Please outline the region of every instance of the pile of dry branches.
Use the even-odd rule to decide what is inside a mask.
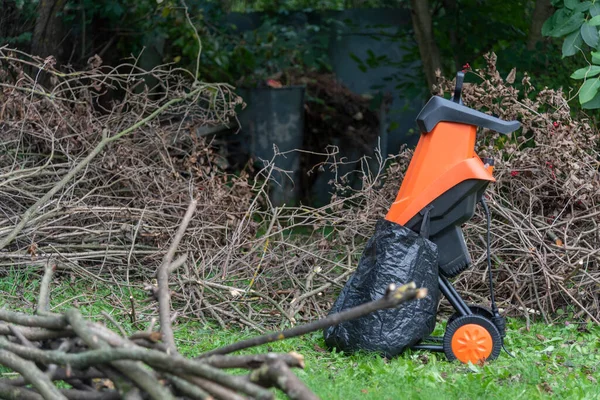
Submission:
[[[276,208],[269,203],[267,180],[277,172],[272,161],[254,173],[227,174],[217,148],[205,137],[199,137],[195,127],[228,123],[239,100],[227,86],[197,83],[183,72],[160,67],[148,72],[139,70],[134,62],[114,68],[102,67],[98,59],[91,59],[88,71],[55,71],[51,61],[0,50],[0,131],[0,266],[31,268],[41,273],[48,261],[57,265],[58,273],[110,284],[125,298],[135,289],[148,291],[149,301],[143,304],[113,304],[136,323],[150,322],[158,312],[156,272],[191,198],[197,199],[197,209],[180,244],[169,284],[176,315],[225,327],[246,327],[260,332],[324,316],[356,266],[365,243],[395,197],[412,152],[407,150],[389,159],[375,151],[374,157],[361,159],[363,168],[345,176],[335,174],[345,161],[332,146],[316,168],[333,170],[332,202],[323,208],[297,207]],[[534,92],[525,78],[521,93],[496,74],[492,57],[487,71],[478,71],[484,83],[464,88],[465,104],[494,113],[505,119],[519,119],[526,128],[518,141],[481,134],[479,155],[495,156],[497,183],[490,186],[489,195],[493,216],[492,245],[500,306],[515,314],[528,315],[532,308],[548,321],[558,308],[573,304],[578,315],[600,320],[597,292],[600,281],[598,217],[598,134],[591,122],[572,118],[562,93],[548,90]],[[465,227],[474,266],[458,278],[458,288],[471,300],[485,303],[488,297],[485,265],[484,224],[480,214]],[[451,82],[440,80],[440,92],[450,90]],[[359,190],[349,182],[363,182]]]
[[[113,67],[102,66],[98,58],[91,59],[88,70],[65,72],[54,69],[52,58],[41,60],[16,51],[0,49],[0,233],[0,264],[6,266],[44,265],[49,258],[61,269],[95,280],[114,279],[118,285],[132,281],[140,287],[149,280],[191,196],[199,199],[198,211],[192,225],[203,233],[189,235],[187,244],[199,255],[204,248],[221,249],[227,243],[226,232],[235,231],[251,202],[251,193],[246,178],[224,175],[221,161],[204,139],[196,135],[196,127],[224,124],[234,117],[233,107],[241,101],[227,86],[195,82],[186,71],[163,67],[144,72],[133,63]]]
[[[183,71],[160,67],[144,72],[133,63],[112,67],[103,66],[98,58],[91,59],[88,70],[66,72],[55,69],[51,58],[44,60],[6,49],[0,49],[0,125],[0,263],[2,275],[12,268],[27,268],[41,273],[48,262],[57,266],[59,276],[110,284],[124,298],[136,289],[148,291],[150,301],[144,304],[113,304],[136,323],[149,322],[157,312],[155,272],[191,197],[197,199],[197,210],[180,245],[171,287],[177,316],[217,322],[223,327],[244,326],[263,332],[270,327],[314,319],[327,313],[336,289],[341,288],[354,269],[365,240],[376,217],[367,198],[378,196],[374,188],[379,185],[384,161],[379,157],[379,171],[373,176],[367,168],[363,174],[365,189],[334,200],[330,206],[318,210],[305,207],[282,209],[271,207],[266,189],[269,178],[276,172],[271,162],[251,177],[243,171],[240,175],[227,174],[218,152],[205,137],[198,137],[196,127],[228,123],[239,100],[227,86],[195,82]],[[339,154],[332,149],[321,168],[337,168]]]
[[[283,391],[289,399],[312,400],[319,398],[292,373],[291,368],[304,368],[304,357],[294,351],[286,354],[270,353],[243,355],[228,355],[233,352],[309,333],[386,308],[396,307],[408,301],[426,296],[426,289],[416,289],[413,283],[399,287],[390,285],[385,296],[380,299],[309,324],[231,344],[199,355],[193,359],[184,358],[176,349],[160,341],[171,331],[162,324],[160,331],[154,331],[151,325],[148,330],[129,335],[120,335],[108,329],[103,324],[86,321],[78,310],[72,307],[63,314],[42,313],[31,315],[0,310],[0,364],[18,373],[20,377],[0,379],[0,398],[30,400],[53,399],[141,399],[148,398],[157,400],[176,399],[219,399],[223,400],[274,399],[276,394],[269,389],[273,387]],[[224,369],[249,369],[246,375],[230,374]],[[120,327],[110,316],[108,320]]]
[[[169,272],[177,267],[173,257],[197,206],[197,201],[193,199],[157,272],[160,331],[154,331],[154,322],[146,330],[127,336],[124,329],[109,314],[105,314],[108,320],[120,328],[122,335],[116,334],[101,324],[85,321],[77,308],[68,309],[64,314],[53,314],[48,312],[50,284],[56,266],[49,264],[42,279],[36,316],[0,310],[0,364],[20,374],[19,378],[5,378],[0,380],[0,397],[14,399],[139,399],[148,398],[157,400],[180,399],[219,399],[223,400],[262,399],[274,399],[276,395],[268,388],[275,387],[286,393],[290,399],[313,400],[319,398],[295,376],[290,368],[304,368],[303,358],[299,353],[279,354],[273,353],[233,356],[229,353],[309,333],[386,308],[396,307],[407,301],[422,298],[427,294],[426,289],[417,289],[413,283],[398,287],[392,284],[382,298],[308,324],[235,343],[201,354],[191,361],[178,353],[171,325],[172,314],[170,305]],[[251,370],[247,375],[231,374],[222,370],[242,368]]]
[[[574,118],[562,90],[534,89],[526,73],[518,90],[515,84],[515,70],[503,79],[495,68],[496,55],[487,55],[487,68],[473,72],[481,78],[479,83],[465,86],[463,100],[468,106],[488,112],[507,120],[519,119],[523,126],[522,132],[508,139],[485,132],[480,136],[479,155],[493,157],[496,161],[495,175],[497,182],[491,185],[488,194],[492,215],[492,247],[499,297],[511,308],[520,308],[527,315],[534,311],[548,323],[558,309],[569,311],[565,306],[571,306],[575,318],[585,318],[600,324],[600,300],[597,295],[600,285],[600,138],[596,122],[581,113]],[[476,267],[459,278],[460,286],[467,292],[485,296],[486,278],[484,234],[485,222],[479,213],[479,218],[470,221],[465,230]],[[452,94],[453,82],[440,78],[439,93]]]

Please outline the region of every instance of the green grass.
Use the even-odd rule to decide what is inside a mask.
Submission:
[[[600,389],[595,382],[600,376],[600,327],[588,325],[548,326],[540,323],[534,324],[528,333],[520,320],[510,319],[508,325],[506,345],[516,358],[511,358],[503,352],[500,358],[483,366],[466,365],[448,362],[443,354],[421,351],[409,352],[390,360],[371,354],[347,355],[323,350],[325,345],[320,332],[264,346],[246,352],[283,351],[297,351],[304,355],[306,360],[306,370],[298,370],[297,375],[315,392],[323,399],[502,399],[527,399],[548,398],[571,399],[600,399]],[[194,324],[186,324],[179,327],[176,334],[181,351],[186,355],[193,356],[207,350],[253,336],[251,333],[227,332],[220,330],[204,329]],[[436,330],[440,332],[444,328],[441,323]]]
[[[569,399],[600,399],[600,389],[596,382],[600,377],[600,327],[589,324],[570,324],[550,325],[535,323],[528,332],[523,321],[509,318],[505,345],[516,357],[512,358],[503,352],[499,359],[480,366],[447,362],[443,354],[421,351],[409,351],[398,357],[388,360],[372,354],[357,354],[349,355],[327,351],[320,332],[244,351],[248,353],[272,351],[282,352],[297,351],[305,356],[306,368],[295,372],[309,387],[323,399],[444,399],[539,399],[546,398]],[[110,313],[129,331],[141,328],[132,326],[126,313],[118,311],[129,299],[129,291],[117,289],[113,286],[96,284],[90,285],[63,277],[52,292],[52,305],[60,304],[55,311],[77,304],[87,317],[98,319],[102,310]],[[248,331],[226,331],[194,322],[184,322],[175,326],[177,344],[183,355],[194,356],[204,351],[257,335]],[[33,270],[18,270],[0,278],[0,305],[29,312],[34,309],[39,277]],[[135,301],[141,301],[145,295],[141,290],[134,290]],[[438,334],[443,331],[443,323],[436,328]]]

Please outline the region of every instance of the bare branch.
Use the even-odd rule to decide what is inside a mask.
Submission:
[[[35,316],[22,313],[14,312],[3,309],[0,309],[0,320],[3,321],[29,327],[36,327],[50,329],[61,330],[67,327],[68,325],[65,317],[61,315],[53,315]]]
[[[168,284],[169,272],[175,252],[189,224],[197,205],[197,200],[193,199],[190,203],[177,232],[157,272],[159,307],[160,328],[162,335],[162,339],[168,347],[171,352],[177,352],[173,334],[171,322],[171,305],[169,288]]]
[[[111,364],[123,374],[129,378],[149,394],[152,399],[159,400],[163,399],[168,400],[174,400],[173,395],[163,386],[148,372],[135,362],[131,361],[115,361]],[[74,309],[69,309],[65,314],[75,332],[85,341],[87,345],[93,348],[100,349],[109,350],[110,346],[105,342],[93,335],[87,330],[86,325],[78,311]]]
[[[41,371],[37,367],[34,362],[24,360],[13,353],[5,350],[0,350],[0,364],[4,366],[8,367],[21,374],[35,389],[39,391],[44,398],[63,400],[67,400],[67,398],[55,387],[47,376]]]
[[[52,261],[48,260],[45,267],[43,277],[40,286],[39,298],[36,313],[42,315],[50,311],[49,307],[50,299],[50,287],[53,275],[56,268],[56,264]]]
[[[403,303],[411,300],[423,298],[427,295],[427,290],[422,288],[417,290],[415,283],[410,283],[397,288],[393,284],[389,286],[384,297],[380,299],[332,315],[320,320],[279,332],[272,333],[238,342],[201,354],[196,358],[200,359],[219,354],[226,354],[256,346],[302,335],[336,325],[343,322],[357,318],[378,310],[395,307]]]
[[[290,400],[318,400],[319,398],[305,385],[295,376],[286,363],[281,360],[274,360],[264,364],[259,368],[253,371],[250,375],[250,380],[265,386],[274,386],[280,389],[289,396]]]

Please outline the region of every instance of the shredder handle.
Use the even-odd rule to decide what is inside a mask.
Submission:
[[[507,135],[519,129],[521,125],[519,121],[505,121],[501,119],[467,107],[463,104],[461,98],[462,86],[464,79],[464,73],[460,72],[457,74],[456,85],[452,99],[448,100],[438,96],[433,96],[421,111],[417,117],[416,121],[419,128],[423,134],[431,132],[439,122],[451,122],[482,127]]]

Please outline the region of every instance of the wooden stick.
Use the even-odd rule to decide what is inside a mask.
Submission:
[[[170,266],[168,268],[168,275],[170,275],[180,267],[186,262],[188,257],[188,253],[185,253],[177,258],[176,260],[172,262]]]
[[[177,352],[171,322],[171,309],[170,294],[168,284],[169,269],[172,263],[173,258],[179,244],[190,222],[197,205],[197,200],[193,199],[190,203],[177,232],[168,250],[163,259],[162,263],[159,267],[157,273],[159,312],[160,329],[163,341],[167,346],[171,352]]]
[[[111,362],[112,365],[131,380],[148,394],[153,400],[174,400],[174,397],[169,390],[159,383],[154,376],[144,369],[135,361],[124,361],[115,361]],[[78,335],[86,344],[92,348],[109,351],[118,349],[111,349],[110,345],[89,331],[86,323],[77,309],[70,309],[65,312],[66,317],[73,328]]]
[[[3,321],[19,325],[30,327],[37,327],[49,329],[61,330],[67,327],[68,323],[64,315],[30,315],[22,313],[14,312],[3,309],[0,309],[0,320]]]
[[[59,330],[50,330],[32,327],[23,327],[18,330],[27,339],[31,341],[49,340],[52,339],[73,337],[75,334],[71,329]],[[0,335],[8,336],[9,335],[14,335],[10,328],[8,324],[0,324]]]
[[[118,391],[114,390],[98,391],[88,391],[72,389],[61,389],[60,391],[67,399],[72,400],[117,400],[122,398]]]
[[[44,400],[44,397],[37,393],[32,390],[26,388],[15,386],[2,382],[0,382],[0,398],[5,399],[33,400]]]
[[[42,315],[50,311],[49,307],[50,299],[50,287],[52,278],[54,273],[56,269],[56,264],[52,260],[48,260],[45,267],[43,276],[41,281],[37,307],[36,312],[37,314]]]
[[[287,394],[291,400],[320,400],[304,383],[302,383],[283,360],[275,360],[266,363],[259,368],[253,371],[250,375],[250,380],[256,383],[263,384],[267,386],[275,386]]]
[[[13,325],[8,325],[9,328],[12,334],[20,341],[22,345],[33,348],[35,348],[35,346],[21,333],[20,329]]]
[[[127,334],[123,327],[107,312],[103,310],[102,309],[101,314],[118,329],[122,336],[126,337],[128,335]]]
[[[220,400],[247,400],[247,398],[238,394],[230,389],[221,386],[214,382],[210,380],[198,377],[190,376],[186,376],[185,378],[194,384],[211,394],[216,398]]]
[[[54,364],[55,363],[50,363],[45,373],[51,380],[55,380],[53,377],[56,372],[58,369],[58,365]],[[73,344],[70,340],[63,340],[61,344],[59,346],[57,350],[58,351],[68,352],[68,351],[72,348]]]
[[[129,298],[130,303],[131,307],[130,320],[132,324],[135,324],[137,321],[135,305],[135,301],[134,297],[130,295]]]
[[[301,354],[294,352],[286,354],[270,353],[234,356],[228,355],[214,355],[207,358],[203,358],[202,361],[214,367],[223,369],[234,368],[240,368],[255,369],[260,367],[267,362],[281,361],[290,367],[304,368],[304,358]]]
[[[76,370],[67,371],[67,368],[57,368],[50,379],[54,381],[55,380],[78,379],[87,379],[102,378],[107,375],[95,368],[89,368],[84,371]],[[0,379],[0,385],[24,386],[28,384],[26,380],[22,376],[17,378],[4,378]]]
[[[198,386],[193,384],[182,378],[172,374],[168,373],[164,373],[165,377],[169,379],[181,393],[195,400],[214,400],[214,398],[204,390]]]
[[[249,395],[258,399],[272,399],[272,393],[240,376],[231,375],[206,363],[202,360],[189,360],[178,353],[166,354],[160,351],[140,348],[130,341],[99,325],[88,323],[87,327],[88,331],[115,347],[109,352],[94,353],[95,363],[108,361],[116,358],[142,361],[157,370],[169,373],[175,370],[181,371],[187,375],[202,377],[215,383]],[[10,347],[13,351],[26,352],[33,355],[34,349],[25,349],[21,346],[14,344],[5,345],[0,337],[0,344]],[[77,360],[79,355],[72,354],[64,355],[60,355],[62,361],[66,362],[68,357],[69,364],[76,365],[82,360]],[[37,351],[36,357],[48,358],[48,352]],[[86,362],[90,362],[91,352],[85,352],[83,357],[87,358]],[[209,393],[214,393],[202,386]]]
[[[343,322],[361,317],[375,311],[382,309],[395,307],[410,300],[423,298],[428,294],[425,288],[417,289],[415,284],[412,282],[398,288],[393,284],[389,285],[385,295],[382,298],[350,309],[304,325],[300,325],[287,330],[272,333],[231,344],[199,355],[197,359],[204,358],[218,354],[228,354],[237,351],[256,346],[306,334],[315,331],[339,324]]]
[[[35,389],[39,391],[44,398],[48,399],[67,400],[67,398],[55,387],[50,379],[36,366],[34,362],[22,359],[15,354],[6,350],[0,350],[0,364],[10,368],[23,376]]]

